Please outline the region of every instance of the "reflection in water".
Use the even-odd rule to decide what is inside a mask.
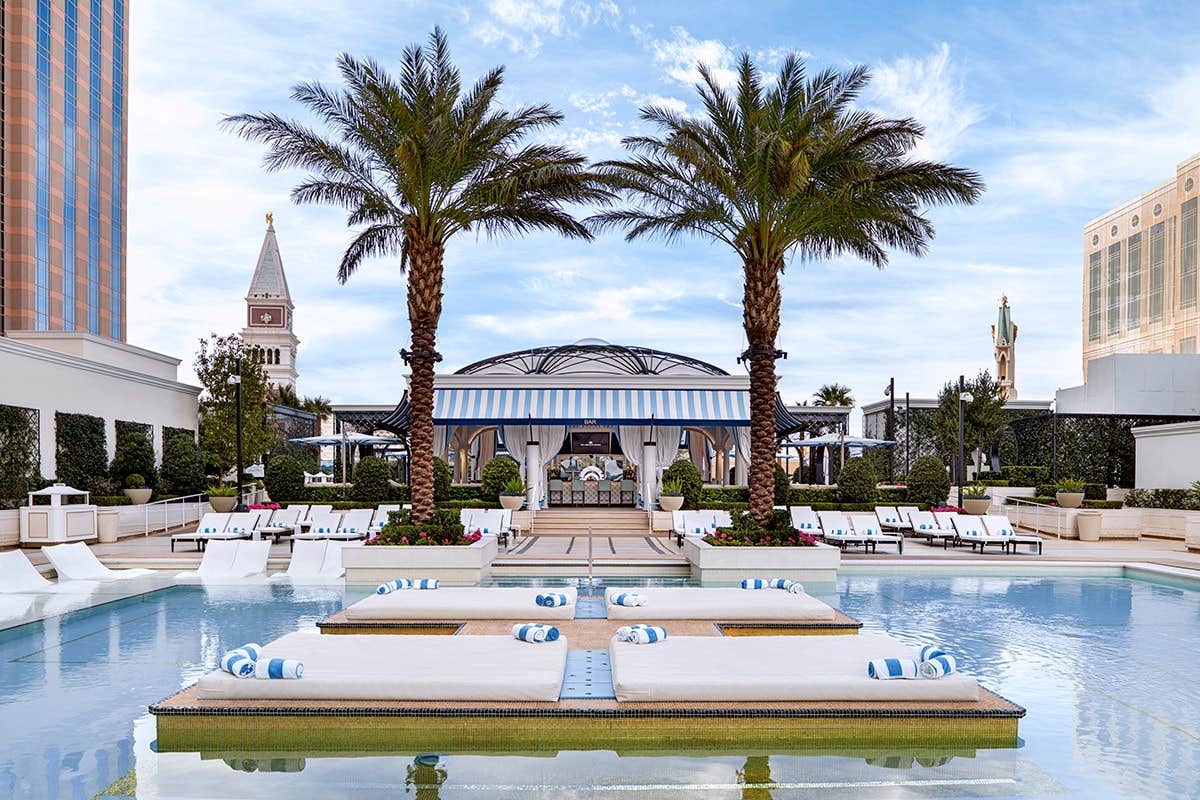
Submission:
[[[745,764],[738,773],[739,782],[747,785],[742,790],[742,800],[771,800],[772,796],[771,789],[772,780],[769,756],[751,756],[746,758]]]
[[[439,800],[441,787],[448,777],[447,771],[439,766],[439,759],[435,756],[431,757],[419,754],[407,768],[405,783],[407,795],[410,789],[415,789],[416,800]]]

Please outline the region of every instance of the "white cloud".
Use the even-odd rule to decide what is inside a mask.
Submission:
[[[474,27],[473,33],[484,45],[504,44],[512,50],[531,56],[537,55],[545,41],[545,37],[577,36],[579,30],[600,23],[614,23],[622,16],[619,6],[611,0],[488,0],[486,7],[487,17]]]
[[[951,58],[949,45],[943,42],[934,52],[923,58],[904,57],[875,67],[864,103],[890,116],[914,118],[924,126],[925,134],[914,150],[914,156],[924,159],[944,160],[952,156],[966,131],[984,119],[983,107],[968,101],[959,69]]]
[[[716,39],[699,40],[682,26],[671,27],[671,39],[651,39],[650,46],[655,59],[668,77],[687,87],[693,86],[699,79],[698,64],[704,64],[718,84],[727,88],[733,86],[737,79],[735,54],[727,45]]]

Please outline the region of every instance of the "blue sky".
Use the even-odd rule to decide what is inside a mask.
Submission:
[[[129,341],[193,361],[198,337],[240,329],[245,291],[262,238],[264,212],[272,211],[295,304],[302,393],[326,395],[336,402],[394,402],[405,388],[399,349],[407,345],[404,282],[394,259],[371,262],[343,287],[335,281],[337,262],[350,235],[337,208],[292,205],[287,197],[299,174],[264,174],[261,148],[217,129],[223,114],[262,110],[301,115],[287,95],[294,82],[315,79],[336,82],[335,59],[343,50],[394,66],[400,50],[441,24],[466,80],[499,63],[507,66],[505,105],[547,101],[567,115],[553,137],[599,160],[620,154],[620,138],[639,131],[638,105],[653,101],[695,111],[694,62],[705,61],[722,77],[744,49],[769,68],[787,51],[803,51],[814,68],[868,63],[876,77],[862,104],[889,114],[917,117],[928,129],[918,153],[976,169],[989,186],[978,206],[933,211],[938,236],[924,259],[895,254],[883,272],[851,259],[789,266],[784,281],[781,390],[790,403],[807,397],[824,381],[848,383],[859,401],[877,400],[891,375],[899,391],[927,397],[953,376],[992,367],[990,329],[1001,293],[1008,293],[1018,327],[1017,376],[1021,398],[1041,398],[1080,381],[1081,231],[1085,221],[1174,174],[1175,164],[1200,149],[1200,15],[1190,3],[914,3],[758,2],[731,9],[726,3],[607,0],[494,0],[479,3],[303,0],[159,0],[139,4],[131,20]],[[463,238],[450,244],[439,348],[447,371],[494,353],[591,337],[687,353],[734,371],[741,349],[739,264],[721,245],[701,241],[626,243],[616,234],[585,244],[537,234],[520,240]]]

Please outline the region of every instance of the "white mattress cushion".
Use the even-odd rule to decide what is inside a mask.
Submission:
[[[977,701],[979,687],[974,679],[959,672],[939,679],[881,680],[867,677],[868,660],[888,657],[917,658],[917,650],[884,633],[870,632],[855,636],[673,637],[652,645],[638,645],[612,640],[610,648],[613,681],[618,701]]]
[[[346,608],[345,614],[348,621],[506,619],[517,620],[566,620],[574,618],[577,591],[574,587],[534,588],[506,587],[444,587],[433,590],[404,589],[381,595],[375,594]],[[535,598],[540,593],[561,593],[567,595],[567,605],[549,608],[536,605]]]
[[[712,587],[652,587],[631,589],[611,588],[606,590],[607,615],[609,619],[650,621],[657,620],[686,619],[728,621],[744,620],[809,622],[818,621],[833,621],[835,613],[833,608],[805,593],[792,593],[778,589],[745,590],[740,588]],[[611,596],[624,591],[632,591],[646,598],[646,605],[630,607],[611,604]]]
[[[531,644],[506,636],[442,636],[322,635],[312,630],[289,634],[265,646],[260,658],[292,658],[304,662],[303,678],[293,680],[240,679],[219,670],[203,676],[197,684],[200,700],[432,700],[556,701],[560,694],[568,647],[566,637],[550,643]]]

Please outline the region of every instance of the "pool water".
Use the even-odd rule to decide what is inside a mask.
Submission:
[[[1200,798],[1200,591],[1141,579],[1068,577],[936,577],[916,575],[852,575],[808,590],[872,627],[883,628],[912,643],[938,642],[949,648],[983,684],[1027,708],[1020,748],[976,751],[831,750],[816,742],[800,751],[749,750],[731,746],[719,751],[526,751],[520,741],[494,741],[485,752],[326,754],[245,752],[155,753],[155,723],[146,706],[187,686],[213,667],[221,651],[251,640],[266,641],[330,615],[370,589],[264,586],[211,590],[179,585],[0,632],[0,800],[12,798],[360,798],[370,796],[433,798],[880,798]]]

